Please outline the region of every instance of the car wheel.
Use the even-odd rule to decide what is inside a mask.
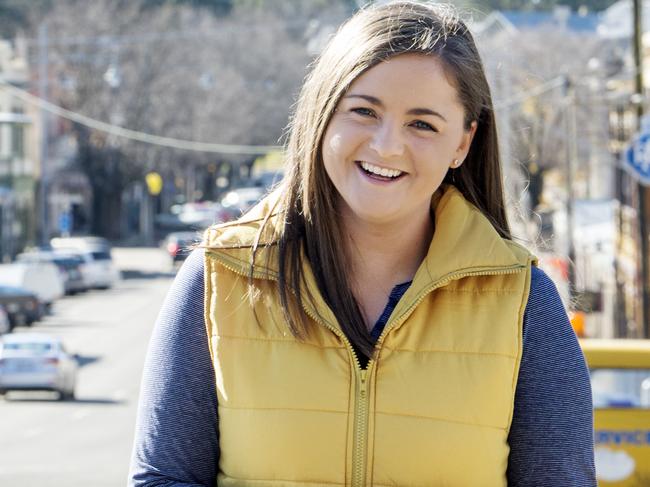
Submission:
[[[62,401],[66,401],[74,399],[74,393],[75,392],[71,391],[60,390],[59,393],[59,400]]]
[[[15,315],[15,326],[26,326],[28,323],[27,316],[23,313],[19,313]]]

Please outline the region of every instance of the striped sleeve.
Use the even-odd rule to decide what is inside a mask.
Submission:
[[[589,374],[582,352],[554,283],[543,271],[534,267],[529,298],[524,319],[523,353],[516,391],[514,414],[508,441],[511,449],[507,474],[509,486],[533,487],[537,486],[596,487],[593,444],[593,409]]]
[[[213,368],[210,357],[204,322],[203,252],[195,249],[183,265],[172,285],[161,310],[150,341],[142,381],[134,443],[128,482],[129,487],[195,487],[214,486],[219,457],[217,403]]]

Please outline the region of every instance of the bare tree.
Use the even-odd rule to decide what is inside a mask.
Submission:
[[[281,138],[297,90],[301,83],[311,56],[307,51],[305,37],[317,10],[288,16],[281,10],[238,5],[226,16],[218,17],[210,10],[171,5],[144,9],[142,1],[63,0],[56,3],[46,18],[50,34],[51,98],[69,109],[97,119],[142,132],[196,141],[254,145],[274,145]],[[79,151],[78,165],[87,175],[93,187],[95,206],[93,213],[94,231],[113,237],[118,235],[122,192],[131,181],[141,180],[144,172],[155,169],[173,180],[187,173],[187,168],[246,160],[242,157],[181,151],[115,137],[74,124]],[[342,8],[333,8],[334,15],[340,15]]]
[[[500,36],[480,40],[481,50],[496,90],[497,106],[501,117],[507,118],[506,140],[514,166],[523,170],[524,176],[533,186],[533,208],[538,202],[544,172],[553,169],[564,170],[567,160],[569,137],[566,121],[568,103],[576,103],[578,163],[585,163],[596,154],[607,156],[607,109],[602,91],[608,76],[613,74],[593,67],[614,64],[612,47],[593,35],[578,34],[556,28],[546,27],[517,33],[516,37]],[[575,96],[572,100],[566,97],[569,92],[562,79],[568,80]],[[595,85],[601,88],[596,94],[591,87]]]

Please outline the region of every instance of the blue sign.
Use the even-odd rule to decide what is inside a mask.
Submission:
[[[59,217],[59,232],[62,234],[69,234],[72,229],[72,217],[71,212],[67,211],[60,214]]]
[[[645,186],[650,186],[650,118],[644,117],[641,124],[641,131],[624,153],[622,164],[625,169],[637,180]]]

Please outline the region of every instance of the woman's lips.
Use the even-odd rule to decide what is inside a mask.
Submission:
[[[364,161],[355,161],[357,166],[363,175],[374,181],[388,183],[397,181],[407,174],[407,173],[398,170],[383,168]],[[377,174],[380,172],[384,174]]]

